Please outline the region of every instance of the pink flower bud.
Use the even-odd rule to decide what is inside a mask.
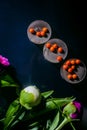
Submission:
[[[63,112],[63,113],[73,119],[80,119],[82,116],[83,107],[82,107],[81,103],[77,102],[78,101],[74,101],[70,103],[64,107]]]

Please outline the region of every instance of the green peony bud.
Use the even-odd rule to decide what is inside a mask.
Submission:
[[[20,104],[26,108],[26,109],[30,109],[35,106],[36,106],[40,103],[41,99],[41,94],[39,90],[36,86],[29,86],[25,88],[21,91],[20,96]]]

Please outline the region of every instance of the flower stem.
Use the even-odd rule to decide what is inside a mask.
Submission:
[[[69,122],[70,122],[70,119],[69,119],[65,117],[63,121],[61,123],[55,130],[61,130],[64,126],[65,125]]]

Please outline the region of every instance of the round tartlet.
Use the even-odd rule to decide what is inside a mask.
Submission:
[[[44,44],[43,51],[44,58],[50,62],[55,63],[59,63],[65,59],[68,53],[68,49],[66,44],[63,40],[55,38],[54,39],[50,39],[47,43]],[[49,45],[47,48],[47,44],[49,43],[51,44],[50,48]]]
[[[36,44],[42,44],[46,42],[50,39],[52,31],[51,32],[51,28],[50,25],[46,22],[42,20],[36,20],[34,21],[28,26],[27,31],[27,35],[30,41],[31,41]],[[44,34],[45,31],[45,36]],[[31,28],[31,32],[30,30]]]
[[[77,58],[72,58],[70,59],[69,59],[66,61],[64,63],[61,67],[60,69],[60,73],[63,79],[70,83],[74,84],[79,83],[84,79],[86,75],[86,70],[87,72],[85,64],[83,63],[84,62]]]

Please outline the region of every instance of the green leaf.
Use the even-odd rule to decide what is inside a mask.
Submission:
[[[6,118],[2,118],[1,120],[0,118],[0,122],[2,122],[3,123],[5,119]]]
[[[9,87],[8,86],[14,87],[18,87],[18,85],[10,75],[5,75],[1,77],[1,87],[7,87],[5,86]]]
[[[12,87],[17,87],[17,84],[13,84],[7,81],[3,80],[1,80],[1,87],[11,86]]]
[[[58,111],[51,125],[49,130],[55,130],[55,129],[59,123],[60,117],[59,119],[60,115],[60,112]]]
[[[13,78],[9,75],[8,74],[1,77],[3,78],[0,79],[7,81],[11,83],[15,83],[14,82]]]
[[[31,128],[35,127],[40,124],[38,122],[34,122],[28,126]]]
[[[51,123],[51,119],[48,119],[46,125],[46,129],[48,130],[50,128],[52,121]]]
[[[18,118],[17,116],[17,119],[12,122],[11,127],[15,126],[16,124],[22,120],[25,115],[25,110],[22,114],[22,112],[20,113],[21,115],[20,114]]]
[[[47,100],[46,104],[46,108],[49,112],[51,110],[58,109],[60,107],[62,107],[67,104],[74,100],[75,100],[75,98],[69,97],[65,98],[51,98]]]
[[[39,130],[39,128],[37,126],[31,129],[28,130]]]
[[[22,112],[18,119],[21,120],[22,120],[25,115],[26,112],[24,110],[23,114]]]
[[[48,91],[41,93],[44,98],[47,98],[52,95],[54,91],[53,90],[49,90],[51,91]]]
[[[67,97],[69,98],[54,98],[50,99],[52,98],[46,100],[46,102],[45,106],[46,104],[45,108],[41,109],[42,110],[38,112],[32,111],[31,112],[28,116],[27,114],[27,117],[24,119],[27,120],[31,119],[31,120],[36,118],[36,119],[41,116],[42,116],[47,113],[51,112],[51,111],[56,109],[57,110],[61,107],[65,106],[64,105],[69,103],[75,99],[71,97]]]
[[[77,130],[76,129],[72,123],[71,121],[70,124],[73,130]]]
[[[13,101],[10,105],[6,113],[6,116],[4,122],[4,130],[8,130],[7,129],[15,118],[18,113],[20,109],[20,107],[19,100],[17,99]]]

